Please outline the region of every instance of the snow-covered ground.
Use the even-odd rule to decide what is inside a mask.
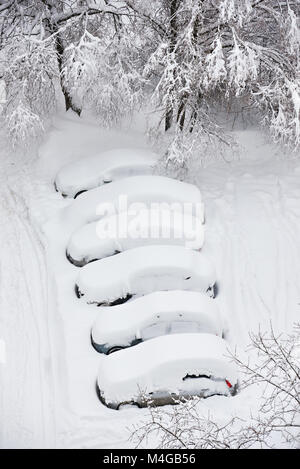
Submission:
[[[97,307],[78,301],[74,293],[74,286],[79,270],[66,259],[65,252],[69,234],[64,231],[58,216],[72,200],[63,199],[54,189],[53,182],[57,172],[64,164],[77,159],[83,154],[87,156],[115,147],[148,147],[141,131],[105,132],[91,122],[83,121],[68,114],[55,120],[55,124],[40,149],[38,159],[14,159],[1,154],[0,298],[0,340],[4,340],[6,348],[6,362],[0,359],[0,447],[62,447],[105,448],[130,447],[128,440],[130,426],[139,422],[147,411],[136,409],[111,410],[99,403],[95,390],[95,383],[101,357],[90,345],[90,329],[97,316]],[[230,345],[244,347],[248,342],[248,331],[267,327],[271,319],[275,330],[286,331],[299,316],[300,304],[300,182],[300,162],[296,158],[283,156],[277,147],[266,143],[262,134],[254,130],[235,132],[241,146],[241,158],[231,162],[217,161],[199,171],[195,180],[202,193],[206,215],[206,237],[203,251],[212,261],[216,268],[219,291],[217,301],[221,311],[228,321]],[[244,416],[258,405],[254,390],[246,390],[232,398],[216,396],[204,401],[203,408],[222,418],[232,413]]]

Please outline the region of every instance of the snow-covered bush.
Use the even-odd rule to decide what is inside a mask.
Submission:
[[[37,138],[43,133],[44,129],[42,122],[39,116],[34,113],[20,102],[20,104],[7,116],[6,121],[6,125],[11,144],[13,148],[23,145],[28,146],[31,142]]]

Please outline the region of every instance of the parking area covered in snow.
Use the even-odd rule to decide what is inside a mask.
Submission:
[[[95,154],[98,148],[111,149],[113,144],[126,147],[147,145],[141,133],[119,132],[104,132],[97,126],[68,115],[58,119],[41,148],[39,161],[31,162],[21,175],[14,172],[16,165],[3,154],[4,176],[9,166],[9,190],[2,199],[2,257],[5,261],[1,276],[3,293],[0,297],[1,311],[1,337],[6,345],[7,365],[0,363],[1,382],[0,397],[0,412],[1,416],[0,441],[2,447],[11,447],[16,441],[19,447],[52,446],[74,448],[127,448],[133,446],[129,439],[130,429],[145,417],[145,410],[125,409],[118,413],[101,404],[94,391],[96,374],[103,356],[96,352],[90,344],[90,333],[100,309],[77,300],[73,289],[80,271],[66,259],[65,250],[75,226],[69,224],[65,216],[68,206],[77,203],[84,194],[75,200],[62,198],[52,187],[55,175],[62,165],[76,159],[82,154]],[[206,241],[203,247],[203,254],[208,255],[214,263],[219,287],[217,302],[223,317],[227,317],[230,328],[226,338],[233,350],[237,344],[239,353],[249,342],[249,331],[268,328],[271,320],[275,331],[289,331],[299,316],[300,238],[300,213],[299,160],[284,156],[276,146],[269,145],[260,132],[248,130],[236,134],[240,147],[240,159],[231,161],[214,161],[194,175],[193,181],[201,187],[206,213]],[[204,400],[198,412],[205,418],[208,414],[219,423],[235,414],[246,421],[259,404],[259,391],[256,387],[239,393],[232,399],[218,395]],[[30,227],[17,219],[22,213],[30,214]],[[15,273],[27,268],[25,284]],[[44,243],[39,243],[42,227]],[[22,211],[17,203],[22,197]],[[26,288],[26,296],[20,294]]]
[[[134,176],[89,191],[81,190],[75,194],[76,200],[66,208],[66,221],[73,228],[80,227],[73,232],[66,248],[67,259],[81,269],[74,288],[77,298],[84,297],[85,303],[108,306],[108,311],[115,305],[123,304],[134,296],[146,296],[135,307],[135,314],[129,314],[131,309],[125,308],[119,322],[117,315],[111,314],[110,321],[98,319],[95,329],[99,344],[95,341],[93,331],[91,341],[97,351],[117,354],[112,363],[119,359],[121,366],[127,367],[119,352],[125,339],[125,347],[133,346],[146,339],[154,339],[160,336],[160,347],[170,346],[180,350],[187,335],[192,333],[188,356],[169,356],[167,361],[158,354],[150,366],[151,358],[145,348],[133,347],[131,353],[131,363],[137,361],[141,351],[147,363],[146,382],[156,377],[154,388],[160,395],[155,404],[160,405],[171,403],[174,394],[180,398],[196,395],[206,397],[216,394],[231,394],[236,386],[214,374],[219,365],[214,363],[214,372],[191,372],[197,359],[194,355],[198,353],[202,356],[202,368],[206,369],[202,349],[196,346],[195,334],[199,341],[207,336],[214,338],[221,334],[222,328],[217,308],[202,298],[201,293],[213,296],[216,277],[213,265],[199,250],[203,246],[204,234],[203,224],[204,220],[203,205],[200,192],[196,186],[161,176]],[[59,172],[55,184],[56,189],[62,186],[63,178],[67,191],[62,189],[62,195],[71,194],[84,187],[93,188],[97,181],[91,179],[93,165],[97,174],[96,162],[88,158],[82,165],[90,165],[87,170],[83,167],[80,175],[80,164],[74,164],[73,172],[70,165]],[[136,402],[136,391],[145,380],[141,374],[140,365],[134,372],[131,365],[128,375],[132,388],[131,397],[125,397],[126,402]],[[161,291],[176,292],[172,304],[168,305],[168,296],[164,297],[165,304],[160,305],[159,294],[156,298],[158,312],[153,316],[154,301],[148,293]],[[99,182],[111,182],[113,170],[107,175],[117,153],[106,152],[113,157],[111,162],[103,155],[103,175],[107,166],[106,179]],[[181,364],[184,384],[179,383],[176,390],[175,382],[178,377],[173,369],[178,359]],[[103,397],[105,392],[99,387],[102,378],[100,370],[98,381],[99,399],[108,406],[117,408],[115,404]],[[164,368],[170,384],[175,390],[171,394],[165,381],[159,379],[159,370]],[[179,295],[186,291],[199,294],[190,304],[187,294],[184,299]],[[111,371],[103,370],[105,380],[111,372],[111,381],[116,379],[117,370],[112,367]],[[215,360],[216,350],[214,347],[213,356],[208,352],[207,367]],[[128,382],[120,385],[127,393]],[[135,174],[136,166],[133,161],[131,174]],[[119,176],[126,174],[119,165]],[[188,243],[193,243],[192,247],[198,251],[187,248]],[[124,330],[125,320],[130,327]],[[171,333],[173,338],[164,342]],[[136,308],[143,310],[139,316]],[[80,226],[83,220],[88,223]],[[203,387],[206,381],[210,384]],[[191,347],[194,340],[193,353]]]
[[[190,449],[299,448],[298,348],[300,328],[300,67],[299,0],[135,1],[93,0],[52,1],[2,0],[0,4],[0,375],[0,448],[102,448],[106,450],[122,448]],[[110,452],[104,463],[126,461]],[[140,458],[130,457],[133,467]],[[157,462],[170,462],[162,455]]]

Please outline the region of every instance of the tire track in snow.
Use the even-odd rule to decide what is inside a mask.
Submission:
[[[0,197],[1,222],[0,232],[0,336],[5,340],[7,363],[0,368],[1,377],[0,402],[1,423],[0,430],[0,447],[55,447],[55,407],[52,374],[51,353],[47,323],[48,307],[48,280],[45,250],[40,238],[31,221],[26,200],[26,190],[30,191],[32,182],[27,180],[24,171],[19,181],[12,177],[3,178],[1,186]]]

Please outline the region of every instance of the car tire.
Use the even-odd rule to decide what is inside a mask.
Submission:
[[[124,349],[124,347],[118,346],[113,346],[115,347],[111,347],[106,353],[108,355],[109,355],[116,352]]]
[[[120,403],[116,408],[116,410],[121,410],[122,408],[133,407],[141,408],[139,404],[136,402],[132,401],[130,402]]]
[[[74,195],[74,199],[75,199],[80,195],[85,192],[87,192],[87,190],[82,190],[80,191]]]

